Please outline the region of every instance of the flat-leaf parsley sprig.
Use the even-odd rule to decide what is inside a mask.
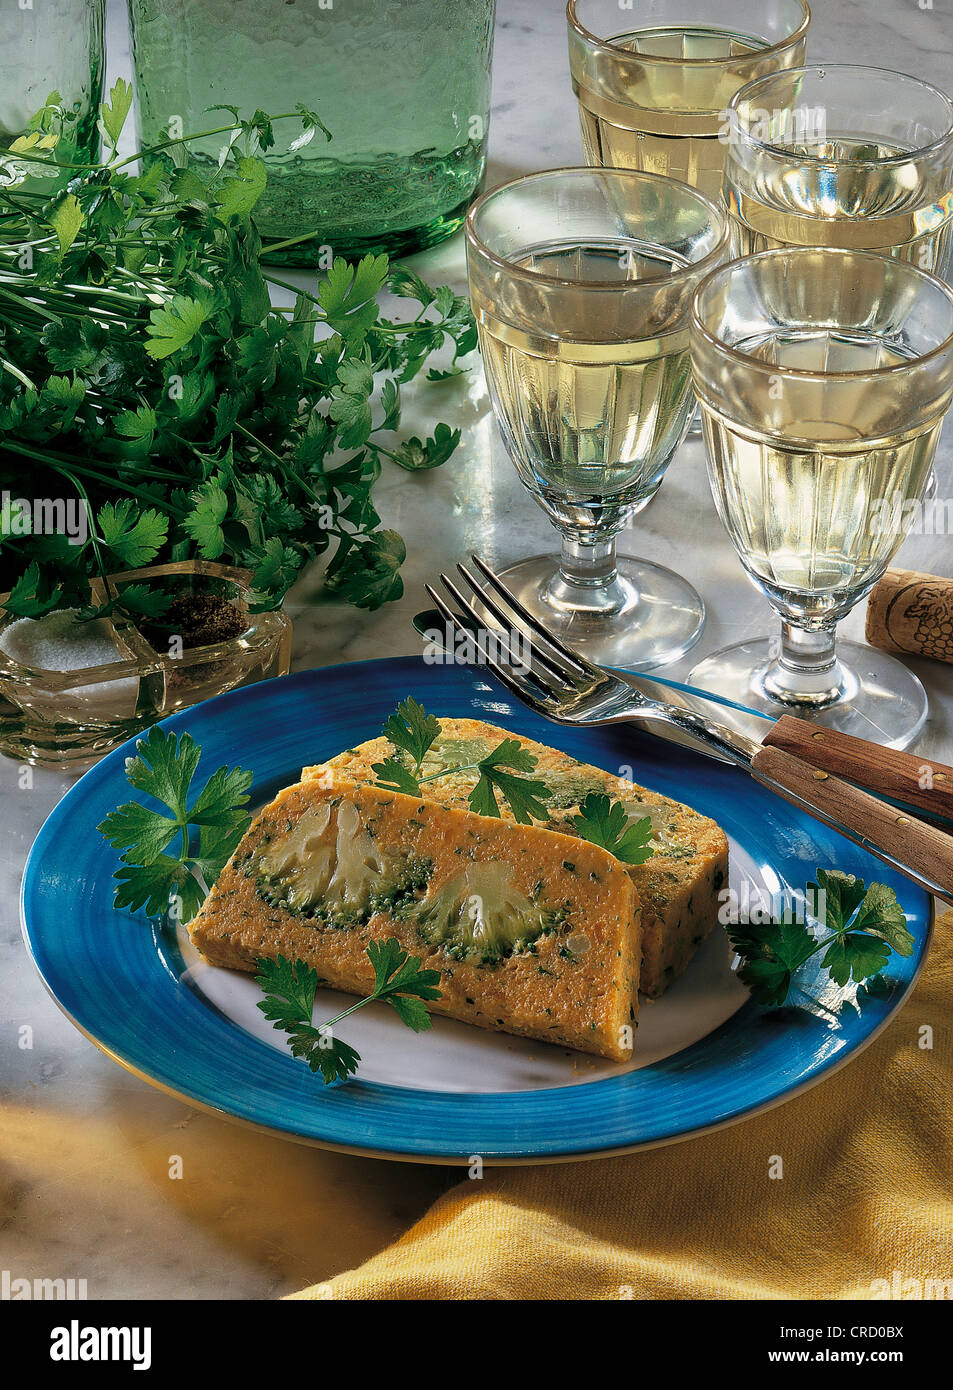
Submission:
[[[846,986],[851,979],[875,993],[877,979],[889,961],[891,950],[902,956],[911,956],[915,941],[907,927],[906,918],[893,890],[885,885],[866,881],[841,871],[817,869],[817,882],[807,884],[808,900],[824,904],[820,922],[828,934],[817,937],[807,923],[785,917],[765,923],[727,924],[726,929],[731,942],[741,958],[738,974],[757,1001],[766,1004],[782,1004],[788,996],[794,975],[809,959],[824,950],[821,963],[837,986]]]
[[[240,768],[219,767],[189,803],[189,795],[202,750],[187,732],[178,737],[155,726],[136,745],[138,755],[126,761],[126,779],[132,787],[159,802],[166,810],[159,810],[133,800],[112,811],[97,828],[115,849],[120,850],[123,867],[116,872],[115,908],[147,911],[150,916],[165,916],[172,909],[179,920],[190,921],[249,826],[250,817],[246,811],[253,774]],[[178,854],[166,852],[177,847]]]
[[[423,774],[424,760],[441,733],[441,723],[409,695],[386,720],[382,732],[394,748],[394,753],[371,768],[384,789],[420,797],[426,784],[452,773],[477,772],[477,781],[467,798],[472,812],[498,819],[501,815],[498,794],[504,799],[518,824],[550,820],[546,804],[552,793],[545,781],[523,775],[535,771],[539,760],[514,737],[506,737],[480,760],[440,767],[431,773]],[[642,864],[654,851],[649,843],[653,833],[650,816],[631,823],[626,806],[602,793],[589,793],[573,822],[580,837],[604,848],[625,864]]]
[[[654,847],[649,843],[653,836],[652,817],[646,816],[631,823],[625,806],[619,801],[610,802],[609,795],[602,793],[589,793],[579,807],[580,814],[573,818],[573,823],[580,837],[604,848],[624,863],[636,865],[646,862],[654,854]]]
[[[320,1072],[326,1084],[345,1080],[356,1072],[361,1059],[357,1051],[334,1033],[336,1026],[359,1009],[378,1000],[388,1003],[407,1026],[417,1033],[432,1028],[432,1020],[424,1002],[441,999],[439,971],[420,969],[421,959],[408,954],[393,937],[380,942],[371,941],[365,951],[374,969],[375,985],[371,993],[323,1024],[312,1024],[315,994],[320,979],[315,970],[302,960],[289,961],[280,955],[274,960],[259,958],[257,982],[266,996],[257,1006],[277,1029],[288,1033],[292,1055],[305,1061],[313,1072]]]
[[[452,772],[476,771],[478,779],[468,798],[471,809],[478,814],[499,818],[501,814],[497,794],[501,794],[520,825],[550,818],[544,804],[550,793],[544,781],[519,775],[535,770],[538,760],[514,738],[506,738],[482,759],[421,775],[425,757],[441,733],[440,722],[409,696],[386,721],[383,731],[396,753],[372,767],[380,785],[390,790],[419,797],[425,784]]]

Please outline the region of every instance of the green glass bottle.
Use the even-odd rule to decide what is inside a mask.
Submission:
[[[330,142],[319,132],[305,148],[289,148],[301,129],[294,121],[275,126],[276,146],[267,152],[268,185],[255,215],[265,243],[294,243],[267,253],[269,258],[297,264],[325,264],[328,252],[352,256],[372,250],[403,254],[440,241],[460,225],[484,170],[495,0],[261,0],[129,0],[141,136],[145,143],[218,124],[207,108],[226,102],[248,116],[257,109],[272,114],[293,110],[298,102],[317,113],[331,133]],[[214,167],[223,140],[220,135],[192,146]]]
[[[99,149],[97,118],[101,99],[104,64],[104,0],[9,0],[0,7],[0,147],[5,149],[26,131],[32,119],[53,99],[44,119],[63,131],[56,151],[62,161],[94,159]],[[59,123],[59,112],[67,118]]]

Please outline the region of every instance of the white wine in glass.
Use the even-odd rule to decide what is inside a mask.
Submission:
[[[900,747],[914,739],[926,717],[926,698],[919,680],[898,661],[877,650],[835,643],[835,624],[874,586],[904,539],[911,508],[924,495],[942,422],[953,396],[953,292],[933,277],[897,259],[831,248],[774,250],[736,261],[709,277],[696,296],[692,329],[693,368],[709,454],[709,472],[716,507],[747,573],[780,613],[781,638],[746,641],[706,659],[691,674],[692,683],[776,715],[794,707],[839,730]]]
[[[702,631],[705,605],[687,581],[661,566],[616,553],[616,536],[655,493],[682,438],[694,405],[689,347],[688,317],[693,289],[727,249],[727,217],[687,185],[636,172],[585,168],[552,171],[515,180],[478,200],[467,220],[467,251],[471,296],[500,433],[522,481],[562,536],[562,557],[543,555],[522,561],[504,573],[524,604],[596,660],[645,668],[676,659],[691,647]]]
[[[732,225],[732,246],[737,256],[781,246],[826,246],[875,251],[902,259],[953,282],[953,100],[922,80],[882,69],[844,64],[825,64],[772,74],[744,87],[733,98],[729,111],[725,189]]]
[[[810,12],[804,0],[634,0],[621,6],[618,0],[570,0],[567,9],[572,82],[577,97],[587,163],[637,169],[686,181],[720,203],[726,147],[723,140],[726,108],[735,91],[760,75],[803,63]]]
[[[596,530],[615,529],[656,492],[668,461],[683,432],[685,413],[692,396],[691,369],[687,328],[631,341],[612,335],[610,313],[592,314],[592,333],[606,332],[605,342],[543,337],[497,317],[496,306],[475,289],[474,304],[480,321],[483,353],[501,427],[522,480],[557,525]],[[688,262],[673,252],[639,245],[635,240],[590,238],[573,242],[557,241],[526,249],[513,264],[579,287],[581,315],[590,283],[627,285],[668,275]],[[519,300],[520,286],[515,283],[509,309]]]

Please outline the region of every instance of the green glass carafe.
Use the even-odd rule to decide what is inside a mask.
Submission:
[[[247,116],[260,109],[270,115],[294,110],[297,102],[316,112],[332,134],[329,141],[319,132],[306,147],[290,148],[302,128],[294,121],[275,123],[276,145],[265,153],[269,182],[255,213],[269,259],[308,265],[326,265],[330,253],[352,256],[370,251],[404,254],[442,240],[460,225],[484,170],[495,0],[248,0],[129,0],[141,137],[147,146],[169,133],[205,131],[223,122],[207,109],[226,102]],[[223,140],[220,135],[197,142],[192,149],[215,168]]]

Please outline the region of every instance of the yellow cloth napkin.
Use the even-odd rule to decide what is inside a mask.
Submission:
[[[441,1198],[399,1241],[357,1268],[293,1296],[305,1299],[806,1299],[939,1297],[929,1280],[953,1281],[953,1070],[953,912],[940,919],[928,961],[911,998],[880,1037],[830,1079],[766,1114],[701,1138],[623,1158],[526,1168],[487,1169],[484,1178],[464,1181]]]

